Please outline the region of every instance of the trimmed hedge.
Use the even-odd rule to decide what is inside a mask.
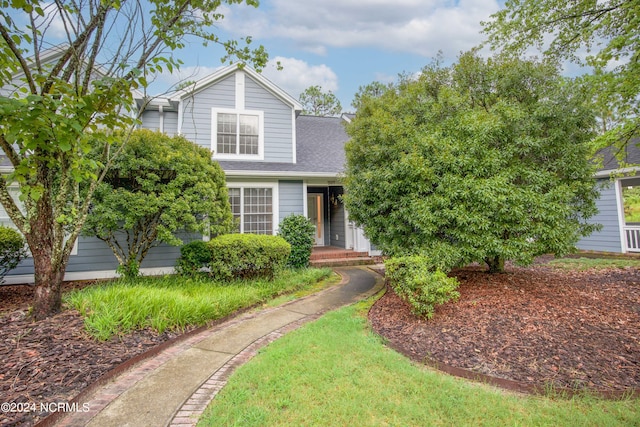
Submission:
[[[20,233],[12,228],[4,226],[0,226],[0,283],[4,283],[4,278],[9,271],[17,267],[20,262],[27,256],[27,252],[24,239]]]
[[[309,219],[302,215],[291,214],[283,219],[279,226],[279,230],[278,235],[285,239],[291,246],[291,252],[288,259],[288,266],[295,268],[304,268],[308,267],[314,242],[314,237],[315,228]]]
[[[456,278],[449,277],[442,271],[431,267],[429,259],[423,256],[406,256],[393,258],[385,261],[385,273],[390,285],[396,293],[400,297],[411,305],[413,313],[430,319],[433,315],[435,306],[443,304],[451,300],[457,300],[459,293],[457,289],[459,284]]]
[[[204,267],[208,265],[212,258],[212,252],[207,242],[200,240],[194,240],[182,246],[180,249],[181,256],[176,260],[176,270],[179,274],[187,276],[192,276],[196,274]]]
[[[220,280],[263,278],[272,279],[278,271],[285,267],[292,247],[283,238],[278,236],[247,234],[229,234],[216,237],[207,243],[211,252],[211,259],[209,266],[213,277]]]

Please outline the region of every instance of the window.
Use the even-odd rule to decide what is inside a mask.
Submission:
[[[268,187],[243,187],[239,188],[229,188],[229,197],[232,213],[239,225],[239,233],[266,234],[273,235],[274,229],[274,188]]]
[[[263,159],[263,116],[262,112],[225,110],[213,109],[213,115],[214,131],[212,137],[212,148],[214,152],[214,158],[228,159],[241,158]]]

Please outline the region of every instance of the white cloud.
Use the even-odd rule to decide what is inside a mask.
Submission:
[[[224,29],[237,35],[250,34],[262,39],[274,38],[287,39],[307,51],[323,54],[328,47],[369,47],[382,48],[389,51],[411,53],[432,57],[440,50],[451,56],[477,45],[482,39],[480,22],[499,9],[498,0],[397,0],[393,2],[386,0],[308,0],[304,1],[272,0],[259,8],[239,7],[227,8],[225,18],[221,25]]]
[[[36,16],[35,23],[36,26],[40,31],[45,32],[50,36],[56,39],[67,39],[67,30],[58,8],[57,4],[44,2],[40,5],[44,13],[44,17]]]
[[[269,63],[262,72],[264,76],[293,97],[297,99],[300,93],[304,91],[308,87],[316,85],[321,86],[324,91],[329,91],[336,92],[338,89],[338,78],[334,71],[329,67],[323,64],[319,65],[311,65],[304,61],[295,58],[275,57]],[[283,70],[277,70],[277,61],[283,66]]]

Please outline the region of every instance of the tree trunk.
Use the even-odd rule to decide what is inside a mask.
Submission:
[[[35,291],[32,317],[36,320],[41,320],[61,310],[61,286],[64,276],[64,267],[52,263],[51,257],[41,256],[34,257],[35,285]]]
[[[485,259],[485,263],[488,265],[489,269],[489,273],[504,273],[504,271],[505,259],[501,257],[497,256],[494,257]]]

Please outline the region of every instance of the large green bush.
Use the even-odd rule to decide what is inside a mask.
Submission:
[[[457,279],[449,277],[440,270],[432,268],[428,259],[422,256],[407,256],[388,259],[385,263],[386,277],[397,295],[410,304],[414,313],[429,319],[433,316],[435,306],[446,303],[451,300],[456,300],[459,296]]]
[[[208,243],[201,240],[194,240],[182,246],[180,249],[181,256],[176,260],[176,270],[180,275],[192,276],[199,272],[201,268],[206,267],[211,260],[212,253]]]
[[[303,215],[291,214],[283,219],[279,227],[279,231],[278,235],[285,239],[291,246],[291,252],[287,261],[288,266],[295,268],[304,268],[308,266],[314,242],[314,234],[315,230],[313,224]]]
[[[246,234],[229,234],[216,237],[208,243],[211,253],[211,260],[209,264],[212,275],[216,278],[222,280],[256,278],[261,277],[272,279],[279,270],[285,267],[292,247],[281,237],[277,236]]]
[[[4,226],[0,226],[0,283],[2,283],[4,278],[9,271],[17,267],[20,262],[27,256],[27,253],[24,239],[19,232],[11,228]]]

